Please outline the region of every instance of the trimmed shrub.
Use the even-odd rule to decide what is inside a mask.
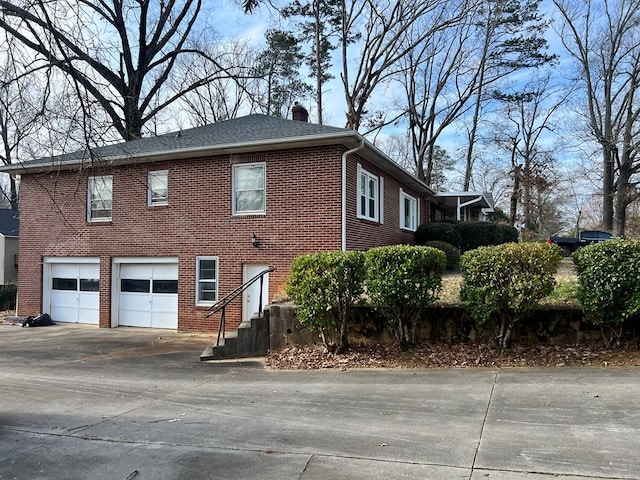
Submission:
[[[488,222],[433,222],[420,225],[415,235],[415,242],[419,245],[425,245],[430,241],[443,241],[451,244],[458,248],[461,253],[483,246],[497,245],[512,242],[517,242],[519,238],[518,230],[513,226]]]
[[[424,245],[430,241],[440,241],[448,243],[459,249],[461,239],[459,230],[456,223],[440,222],[431,222],[420,225],[417,230],[415,236],[415,242],[419,245]]]
[[[330,348],[333,341],[338,352],[344,352],[348,347],[348,324],[353,316],[354,308],[360,301],[364,290],[365,264],[364,253],[357,251],[341,252],[337,251],[316,253],[301,256],[294,259],[291,274],[286,285],[286,292],[296,306],[296,314],[301,324],[307,326],[314,331],[319,331],[326,346]]]
[[[449,243],[441,241],[428,241],[423,245],[435,248],[442,251],[446,256],[447,260],[446,269],[448,271],[457,270],[459,266],[460,258],[460,254],[457,247]]]
[[[4,285],[0,285],[0,308],[3,310],[12,310],[16,308],[17,285],[10,283]]]
[[[506,224],[502,223],[497,223],[496,226],[502,233],[502,243],[517,243],[519,240],[519,234],[518,229],[511,225]]]
[[[561,259],[561,251],[557,246],[543,243],[510,243],[501,245],[481,247],[467,252],[462,255],[460,264],[463,280],[460,297],[470,313],[481,325],[495,317],[500,328],[496,339],[502,348],[509,348],[511,341],[511,335],[514,324],[519,321],[543,299],[553,291],[555,284],[555,274]]]
[[[573,259],[578,275],[578,292],[577,296],[582,305],[586,320],[594,325],[601,327],[606,340],[619,342],[622,335],[622,325],[625,320],[640,317],[640,240],[630,240],[614,239],[607,241],[583,247],[573,254]],[[609,337],[605,337],[605,329],[609,331]]]
[[[461,222],[458,226],[460,232],[461,240],[460,249],[462,253],[483,246],[499,245],[504,243],[504,234],[502,228],[497,224],[486,222]]]
[[[399,343],[402,352],[416,347],[416,326],[425,307],[436,300],[442,288],[442,275],[446,267],[446,255],[441,251],[431,247],[399,245],[373,248],[366,253],[366,287],[372,306],[384,316],[390,329]]]

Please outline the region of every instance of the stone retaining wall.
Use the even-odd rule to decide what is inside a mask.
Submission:
[[[564,308],[540,308],[531,313],[530,317],[516,326],[513,333],[513,340],[518,342],[548,344],[579,343],[602,339],[600,329],[585,322],[580,308],[568,306]],[[466,310],[459,306],[433,306],[428,308],[418,329],[418,342],[460,342],[490,339],[496,335],[496,325],[489,324],[479,327]],[[270,343],[272,351],[291,346],[307,345],[321,342],[319,335],[300,325],[295,316],[295,306],[291,303],[282,303],[269,306],[270,330]],[[395,340],[385,328],[383,318],[369,307],[358,307],[358,320],[349,326],[349,337],[352,342],[390,343]]]

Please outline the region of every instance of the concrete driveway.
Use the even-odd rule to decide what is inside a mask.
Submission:
[[[36,328],[0,326],[0,479],[63,480],[332,479],[533,480],[640,479],[640,369],[367,370],[288,372],[265,370],[260,361],[212,363],[198,361],[200,352],[212,338],[159,330],[121,328],[110,330],[87,326],[59,325]]]

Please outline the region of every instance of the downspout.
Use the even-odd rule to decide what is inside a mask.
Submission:
[[[350,150],[346,151],[342,154],[342,163],[341,208],[342,209],[341,216],[341,247],[342,251],[346,251],[347,247],[347,215],[346,211],[347,207],[347,156],[356,152],[364,147],[364,140],[360,138],[360,145]]]

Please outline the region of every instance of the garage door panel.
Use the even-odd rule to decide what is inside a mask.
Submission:
[[[61,291],[54,290],[51,294],[51,308],[50,315],[54,321],[65,322],[77,322],[79,317],[78,310],[78,305],[77,292]]]
[[[152,325],[150,316],[145,312],[125,311],[120,314],[119,324],[122,326],[141,327],[146,328],[150,328]]]
[[[173,279],[177,279],[178,275],[178,264],[158,264],[153,266],[153,279],[165,279],[169,280]]]
[[[79,278],[84,279],[99,279],[99,265],[83,264],[79,264]]]
[[[151,278],[152,270],[152,266],[144,264],[122,264],[120,268],[120,278],[125,279],[147,279]]]
[[[77,278],[79,275],[79,266],[76,264],[53,264],[51,267],[51,277],[72,278]]]
[[[177,311],[177,295],[173,294],[155,294],[153,296],[151,310],[155,312],[173,312]]]
[[[150,299],[148,294],[141,293],[143,294],[125,292],[121,292],[120,299],[120,305],[121,309],[127,310],[138,311],[150,311]]]

